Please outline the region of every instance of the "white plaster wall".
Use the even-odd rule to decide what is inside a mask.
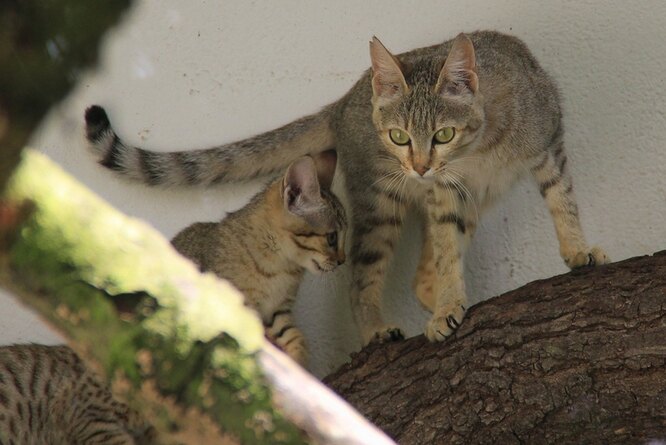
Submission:
[[[666,1],[599,1],[451,0],[393,1],[281,1],[143,0],[103,47],[103,62],[98,72],[84,79],[69,101],[53,114],[33,142],[83,182],[126,213],[146,219],[168,237],[195,220],[214,220],[243,205],[260,185],[224,186],[211,190],[159,190],[125,182],[97,166],[83,145],[82,111],[93,102],[105,105],[117,130],[129,141],[156,150],[199,148],[230,141],[270,129],[311,112],[341,96],[369,64],[367,42],[374,33],[395,53],[449,39],[462,30],[495,29],[520,36],[559,83],[564,100],[567,145],[585,232],[591,242],[602,245],[615,260],[666,248],[666,179],[663,171],[666,160],[666,82]],[[535,186],[528,180],[516,187],[485,216],[468,257],[467,276],[469,295],[474,303],[533,280],[565,272],[549,216]],[[301,290],[296,313],[312,347],[312,371],[321,376],[346,360],[348,353],[360,346],[347,302],[347,265],[333,275],[307,278]],[[385,299],[387,319],[401,325],[411,336],[421,332],[426,316],[414,301],[410,287],[419,235],[411,224],[403,238]],[[5,324],[3,318],[15,318],[15,308],[1,296],[0,340],[7,341],[29,328]]]

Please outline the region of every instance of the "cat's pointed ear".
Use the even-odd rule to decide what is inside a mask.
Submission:
[[[436,93],[444,95],[458,95],[470,92],[474,95],[478,89],[478,77],[476,71],[476,61],[474,47],[472,42],[466,34],[460,33],[455,39],[440,73],[438,81],[435,88]]]
[[[283,200],[285,209],[292,213],[300,215],[304,213],[313,206],[316,206],[321,199],[319,182],[315,163],[312,157],[308,156],[303,156],[292,163],[288,168],[283,179]]]
[[[331,188],[336,169],[337,161],[337,154],[335,150],[328,150],[314,155],[314,160],[316,167],[318,180],[321,188],[328,190]]]
[[[392,55],[374,35],[370,43],[370,54],[372,65],[372,85],[374,97],[392,100],[407,93],[408,89],[399,60]]]

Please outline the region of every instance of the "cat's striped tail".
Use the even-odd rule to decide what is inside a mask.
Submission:
[[[247,139],[213,148],[189,151],[167,152],[154,152],[125,144],[118,136],[112,127],[104,108],[94,104],[85,111],[86,136],[90,146],[100,157],[100,164],[109,169],[123,176],[154,186],[201,185],[245,181],[261,176],[282,173],[292,161],[301,156],[316,153],[333,148],[334,140],[330,122],[333,106],[328,106],[318,113],[307,116],[274,130]]]

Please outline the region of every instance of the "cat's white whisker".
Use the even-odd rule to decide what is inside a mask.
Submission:
[[[474,208],[475,214],[475,219],[478,220],[478,210],[476,206],[476,201],[474,197],[465,184],[462,175],[454,170],[450,170],[451,178],[454,185],[458,191],[465,197],[464,202],[465,208],[468,209],[468,202],[471,202]]]
[[[380,182],[392,177],[400,174],[400,171],[390,171],[390,172],[382,176],[371,184],[371,186],[375,186],[376,185]]]
[[[392,199],[393,203],[393,212],[394,228],[397,233],[400,229],[398,221],[402,220],[403,216],[399,210],[398,201],[402,201],[400,198],[400,194],[399,190],[403,187],[407,180],[406,176],[402,170],[397,170],[393,173],[397,173],[396,174],[387,185],[386,190],[388,194],[394,194],[399,200]]]
[[[477,204],[475,198],[467,187],[464,183],[464,178],[462,174],[450,168],[448,171],[450,174],[449,178],[454,186],[457,188],[460,193],[464,194],[466,198],[463,202],[464,207],[466,211],[468,207],[468,201],[472,203],[474,211],[475,222],[478,222],[479,218],[479,213]]]

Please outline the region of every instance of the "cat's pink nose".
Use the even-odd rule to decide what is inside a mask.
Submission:
[[[422,165],[414,165],[413,168],[420,176],[422,176],[430,169],[428,166]]]

